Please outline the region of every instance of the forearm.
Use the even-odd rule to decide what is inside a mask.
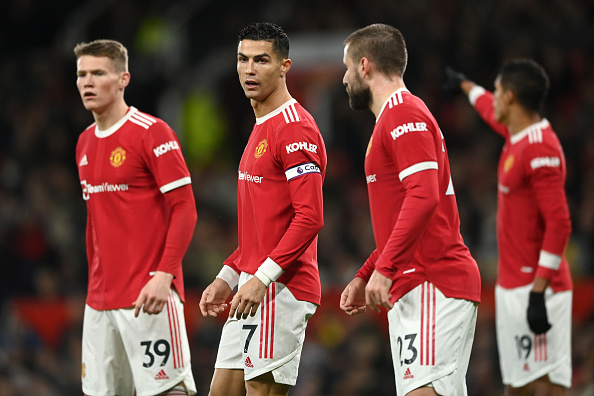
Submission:
[[[289,186],[294,213],[293,217],[287,229],[276,246],[270,253],[262,268],[271,281],[275,281],[281,273],[306,251],[317,236],[323,225],[322,177],[318,174],[310,174],[291,181]]]
[[[468,96],[471,89],[477,85],[472,81],[468,80],[464,80],[460,83],[460,87],[463,93],[467,96]]]
[[[425,170],[406,177],[403,181],[406,189],[406,195],[396,222],[389,239],[376,264],[376,269],[386,276],[392,278],[398,269],[410,262],[417,248],[419,242],[439,202],[439,189],[437,181],[437,172],[433,170]]]
[[[157,270],[173,274],[179,270],[183,258],[191,242],[197,219],[197,215],[193,193],[190,184],[171,191],[165,194],[166,200],[171,212],[168,232],[162,257]]]
[[[533,283],[532,292],[536,292],[540,293],[545,291],[549,284],[549,280],[548,279],[537,276],[536,276]]]
[[[536,276],[547,279],[551,279],[556,276],[561,265],[563,255],[571,234],[571,221],[564,186],[565,179],[560,168],[554,167],[537,168],[530,179],[540,214],[544,224],[544,231]],[[540,153],[534,155],[546,155],[562,157],[562,154]]]
[[[357,273],[356,276],[362,278],[367,283],[372,274],[375,269],[375,264],[379,255],[378,249],[375,249]]]

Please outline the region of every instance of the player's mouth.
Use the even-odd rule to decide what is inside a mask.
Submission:
[[[244,86],[248,89],[252,89],[256,88],[259,84],[254,80],[249,79],[244,81]]]
[[[97,95],[91,92],[85,92],[83,95],[84,98],[87,99],[95,98],[96,96]]]

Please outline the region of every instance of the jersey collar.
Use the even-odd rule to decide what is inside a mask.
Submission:
[[[138,111],[135,107],[131,106],[128,112],[118,121],[112,126],[105,131],[99,130],[97,126],[95,128],[95,136],[99,138],[105,138],[110,136],[118,130],[124,123],[130,119],[130,117]]]
[[[535,129],[539,129],[541,130],[546,128],[549,127],[549,121],[545,118],[540,121],[536,123],[532,124],[516,134],[510,136],[510,144],[514,144],[520,141],[529,134],[529,133]]]
[[[401,103],[402,103],[402,92],[406,92],[411,93],[405,88],[399,88],[388,97],[382,106],[382,107],[376,119],[376,124],[382,114],[386,106],[386,105],[390,104],[390,108],[394,106],[394,104]]]
[[[296,99],[293,98],[283,104],[276,109],[265,115],[256,119],[256,124],[259,125],[263,123],[269,119],[279,114],[285,109],[291,105],[297,103]]]

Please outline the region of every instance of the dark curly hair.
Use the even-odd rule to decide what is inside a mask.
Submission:
[[[273,51],[283,59],[288,59],[289,53],[289,41],[288,37],[282,28],[274,23],[266,22],[256,22],[258,23],[253,23],[242,29],[238,34],[238,42],[244,40],[265,41],[270,41],[273,45]]]
[[[518,59],[508,61],[504,63],[499,73],[500,82],[502,87],[506,90],[511,90],[515,95],[519,103],[526,109],[537,113],[541,112],[546,97],[549,89],[549,79],[543,68],[536,62],[530,59]]]

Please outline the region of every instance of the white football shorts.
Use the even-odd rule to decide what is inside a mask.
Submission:
[[[397,395],[404,395],[418,388],[425,386],[433,387],[439,395],[467,395],[466,383],[465,379],[474,337],[478,303],[462,299],[447,298],[431,282],[425,282],[412,290],[397,301],[388,313],[389,330],[392,356],[396,381]]]
[[[530,292],[532,288],[532,284],[512,289],[506,289],[499,286],[495,287],[496,319],[496,331],[501,373],[504,384],[514,387],[521,387],[547,374],[552,383],[569,388],[571,384],[572,371],[571,364],[571,318],[573,291],[554,293],[549,287],[545,292],[545,303],[547,310],[547,317],[552,327],[546,334],[536,335],[530,330],[527,320],[527,311]]]
[[[249,316],[245,319],[229,318],[224,325],[222,332],[216,361],[215,368],[244,370],[245,380],[248,381],[268,372],[272,372],[275,382],[292,386],[296,384],[301,354],[305,337],[305,332],[308,320],[316,311],[317,305],[310,302],[297,300],[284,284],[273,281],[268,287],[267,292],[254,317]],[[239,288],[254,275],[241,273],[239,281]]]
[[[125,396],[147,396],[159,394],[183,382],[189,395],[195,395],[196,389],[191,368],[190,352],[184,318],[184,307],[177,293],[172,290],[169,295],[169,300],[162,312],[155,315],[149,315],[141,311],[138,317],[134,318],[134,309],[122,309],[97,311],[87,305],[84,314],[82,344],[82,388],[85,394],[96,396],[120,395]]]

